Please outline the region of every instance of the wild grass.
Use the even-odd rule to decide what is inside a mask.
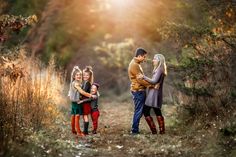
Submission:
[[[39,130],[43,127],[49,127],[53,122],[59,114],[58,105],[62,104],[65,100],[62,95],[62,90],[63,92],[65,82],[64,78],[64,74],[61,72],[57,72],[55,68],[54,62],[55,61],[51,60],[48,66],[43,66],[40,62],[33,58],[29,58],[25,55],[25,51],[21,49],[17,57],[7,56],[2,56],[0,59],[0,127],[0,138],[2,142],[0,146],[2,149],[10,143],[14,141],[24,141],[25,137]]]

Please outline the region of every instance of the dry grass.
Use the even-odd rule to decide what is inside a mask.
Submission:
[[[56,106],[66,100],[62,98],[62,91],[64,88],[64,84],[65,82],[63,74],[55,71],[54,61],[51,61],[48,67],[44,67],[40,62],[32,58],[26,58],[25,51],[21,49],[18,56],[16,57],[9,56],[0,58],[0,103],[1,110],[0,111],[0,137],[3,142],[0,146],[2,149],[7,146],[9,142],[16,141],[23,141],[26,136],[38,130],[44,126],[49,126],[58,114],[59,112]]]

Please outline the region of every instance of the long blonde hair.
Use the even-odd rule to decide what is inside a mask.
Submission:
[[[155,65],[153,72],[154,71],[158,68],[162,68],[165,75],[166,77],[167,75],[167,68],[165,60],[165,57],[161,54],[155,54],[154,57],[154,59],[159,61],[159,63],[156,67]]]
[[[71,84],[75,79],[76,72],[77,73],[81,73],[82,76],[82,72],[78,66],[74,66],[72,71],[71,74]],[[82,82],[82,78],[79,82],[81,83]]]
[[[82,75],[82,72],[79,67],[80,66],[74,66],[72,71],[71,74],[70,86],[69,90],[68,95],[69,96],[72,89],[72,83],[75,79],[76,72],[77,73],[81,73]],[[79,82],[81,85],[82,81],[82,77],[81,80]]]
[[[90,84],[93,84],[94,80],[94,75],[93,74],[92,67],[91,66],[87,66],[83,69],[83,73],[85,73],[85,72],[89,73],[90,77],[89,80]]]

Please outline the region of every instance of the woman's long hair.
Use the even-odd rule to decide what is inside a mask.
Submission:
[[[90,84],[92,85],[94,81],[94,77],[93,73],[92,68],[91,66],[87,66],[83,69],[83,73],[87,72],[87,74],[88,72],[90,76],[89,79]]]
[[[156,54],[154,57],[154,59],[159,61],[159,64],[155,66],[154,65],[154,70],[152,71],[154,71],[158,68],[162,68],[165,75],[166,77],[167,75],[167,68],[165,60],[165,57],[161,54]]]

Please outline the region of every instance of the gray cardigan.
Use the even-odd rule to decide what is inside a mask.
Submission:
[[[69,97],[72,102],[76,102],[80,100],[80,95],[79,91],[75,88],[76,84],[78,84],[78,82],[74,80],[70,85],[69,96]]]
[[[149,77],[144,76],[144,80],[145,80],[150,83],[154,85],[158,83],[160,83],[160,85],[159,89],[151,88],[147,88],[146,92],[147,92],[146,98],[145,105],[148,106],[156,108],[160,108],[162,107],[163,91],[162,93],[163,89],[163,83],[165,75],[164,74],[163,70],[161,68],[157,68],[153,73],[153,74],[152,78],[147,78]]]

